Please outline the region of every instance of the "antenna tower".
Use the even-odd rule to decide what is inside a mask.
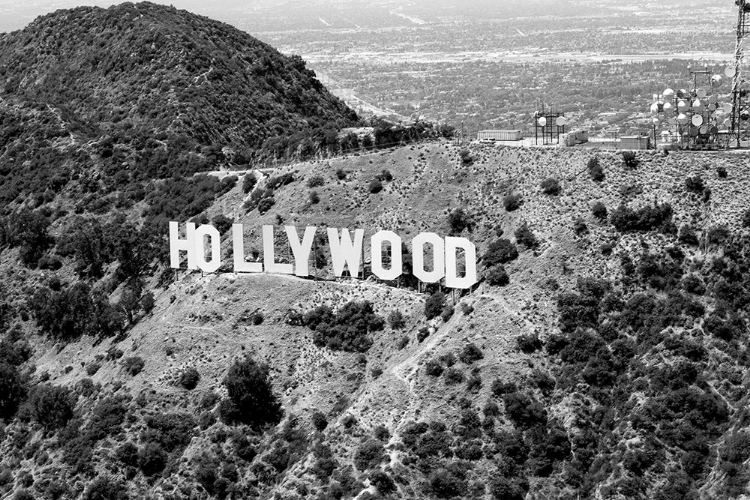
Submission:
[[[727,68],[727,76],[732,76],[732,105],[731,130],[737,141],[737,147],[740,147],[741,116],[742,82],[742,78],[743,42],[744,38],[750,29],[748,25],[747,13],[750,12],[750,1],[746,0],[735,0],[735,5],[738,5],[738,19],[736,33],[736,45],[734,59],[734,68]]]

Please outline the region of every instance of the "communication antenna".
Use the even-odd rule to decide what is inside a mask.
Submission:
[[[736,34],[736,43],[734,59],[734,65],[726,68],[726,76],[732,78],[732,102],[733,106],[732,113],[732,121],[731,125],[733,134],[736,134],[737,142],[737,147],[740,147],[741,94],[742,74],[741,70],[743,57],[743,40],[748,31],[748,23],[746,14],[750,11],[750,3],[746,0],[735,0],[735,5],[738,5],[738,18]]]

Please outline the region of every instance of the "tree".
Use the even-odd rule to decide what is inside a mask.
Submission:
[[[552,177],[549,177],[541,182],[540,186],[542,190],[545,194],[556,196],[560,193],[561,188],[558,180]]]
[[[269,367],[264,364],[259,364],[249,357],[242,360],[236,361],[230,368],[223,382],[229,396],[222,404],[222,418],[229,422],[241,422],[257,428],[270,424],[274,425],[280,423],[283,412],[278,398],[273,391],[269,375]]]
[[[518,251],[511,241],[505,238],[498,238],[490,243],[487,250],[482,257],[486,267],[490,267],[496,264],[504,264],[516,259],[518,256]]]
[[[96,479],[88,485],[83,497],[86,500],[128,500],[127,488],[120,482],[106,476],[103,476]]]
[[[30,394],[29,399],[25,404],[30,416],[47,430],[54,430],[62,428],[73,416],[75,404],[75,396],[70,390],[64,387],[47,384],[42,384],[33,388]]]
[[[488,284],[492,286],[504,286],[510,283],[508,274],[503,265],[499,264],[494,265],[487,270],[485,274],[485,278]]]
[[[604,180],[605,176],[604,171],[599,162],[598,157],[594,157],[588,160],[587,169],[590,176],[592,180],[596,182],[600,182]]]
[[[517,242],[529,248],[535,248],[539,246],[539,243],[536,237],[530,229],[527,223],[523,223],[520,227],[516,229],[514,234]]]
[[[451,234],[456,235],[461,233],[465,229],[471,231],[473,226],[473,222],[468,214],[461,208],[457,208],[449,213],[448,218]]]
[[[0,365],[0,418],[7,419],[12,418],[26,393],[25,385],[16,367],[10,364],[2,362]]]

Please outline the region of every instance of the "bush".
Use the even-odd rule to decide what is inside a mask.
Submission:
[[[746,209],[748,210],[745,210],[742,216],[742,227],[746,228],[750,228],[750,209]]]
[[[467,149],[463,149],[459,152],[459,156],[463,165],[465,166],[469,166],[473,164],[474,160],[469,150]]]
[[[430,360],[425,363],[425,373],[429,376],[434,377],[438,377],[442,374],[444,370],[442,365],[438,361],[434,360]]]
[[[319,194],[315,191],[311,191],[309,195],[309,200],[311,204],[316,204],[320,202],[320,198]]]
[[[328,421],[323,413],[319,411],[315,411],[312,416],[312,421],[313,425],[317,430],[322,432],[328,425]]]
[[[392,478],[386,473],[380,470],[375,470],[370,474],[369,478],[370,484],[374,486],[380,494],[384,495],[388,495],[396,491],[396,486]]]
[[[600,182],[604,180],[605,176],[604,171],[600,164],[598,157],[590,158],[587,164],[587,170],[590,176],[590,178],[596,182]]]
[[[473,227],[473,222],[470,216],[461,208],[457,208],[449,213],[448,218],[448,222],[450,229],[450,234],[455,235],[460,234],[465,229],[471,231]]]
[[[357,302],[353,301],[343,305],[335,314],[328,306],[320,306],[304,315],[303,321],[305,325],[314,331],[313,340],[317,346],[325,346],[332,350],[341,350],[349,352],[366,352],[371,346],[373,341],[369,334],[383,329],[385,325],[384,319],[374,313],[373,304],[368,301]]]
[[[465,346],[461,351],[458,356],[461,361],[466,364],[471,364],[479,360],[483,359],[483,353],[475,344],[471,343]]]
[[[105,476],[96,479],[88,485],[83,496],[83,500],[127,500],[128,498],[127,489],[125,484]]]
[[[525,223],[515,230],[514,234],[517,242],[531,249],[539,247],[539,242],[536,237],[530,229],[527,223]]]
[[[221,415],[224,420],[230,422],[241,422],[256,427],[261,427],[269,424],[276,425],[281,421],[282,413],[281,405],[278,398],[273,392],[269,376],[269,369],[267,365],[260,365],[250,358],[234,362],[223,382],[228,392],[228,399],[222,402]]]
[[[194,389],[197,385],[200,379],[200,375],[198,371],[193,367],[188,367],[181,373],[178,382],[181,386],[188,390]]]
[[[76,399],[75,395],[66,387],[56,386],[48,384],[42,384],[33,388],[30,393],[28,401],[24,405],[28,415],[41,425],[48,430],[55,430],[64,427],[73,416]]]
[[[561,188],[558,180],[552,177],[551,177],[542,181],[540,186],[542,190],[545,194],[552,195],[559,195]]]
[[[428,320],[430,320],[440,315],[442,312],[446,304],[446,297],[444,293],[438,291],[429,296],[425,303],[425,314]]]
[[[325,184],[325,180],[322,176],[316,175],[317,176],[313,176],[308,180],[307,184],[309,188],[313,188],[322,186]]]
[[[145,361],[140,357],[136,356],[137,357],[128,357],[123,360],[123,365],[125,372],[132,376],[138,375],[143,369],[145,365]]]
[[[721,166],[716,169],[718,177],[721,178],[727,178],[727,171],[725,167]]]
[[[371,180],[369,184],[368,185],[368,191],[372,194],[376,194],[383,190],[383,185],[381,181],[378,178]]]
[[[622,204],[610,214],[610,221],[615,228],[621,232],[648,231],[664,227],[666,223],[671,223],[673,210],[667,202],[664,205],[646,206],[633,210]]]
[[[127,442],[122,445],[116,450],[116,457],[119,461],[125,465],[134,467],[138,465],[139,457],[139,452],[138,448],[133,442]]]
[[[268,196],[270,197],[265,197],[260,200],[257,206],[259,213],[263,214],[267,212],[272,208],[275,203],[275,200],[273,196]]]
[[[358,447],[354,455],[354,463],[357,468],[362,471],[377,467],[384,457],[385,453],[383,445],[380,441],[374,439],[370,439]]]
[[[23,380],[16,367],[10,364],[4,362],[0,362],[0,400],[0,418],[8,420],[13,417],[26,394],[26,388]]]
[[[518,252],[516,247],[510,240],[503,238],[498,238],[490,243],[487,250],[482,257],[482,259],[486,267],[490,267],[499,264],[504,264],[510,262],[518,257]]]
[[[639,165],[639,161],[635,152],[631,151],[623,151],[622,154],[623,160],[625,167],[631,169],[635,169]]]
[[[138,463],[139,467],[145,476],[152,476],[163,471],[166,466],[168,457],[167,454],[159,444],[153,442],[149,442],[144,445],[139,452],[138,457]]]
[[[542,425],[546,424],[547,418],[547,413],[543,406],[537,401],[521,393],[516,392],[503,395],[503,399],[507,415],[516,426],[522,428],[530,428],[538,425]]]
[[[348,173],[341,168],[338,168],[335,173],[336,176],[338,180],[342,180],[346,179]]]
[[[257,179],[253,173],[248,172],[243,179],[243,192],[246,194],[253,190],[257,183]]]
[[[698,175],[691,177],[687,177],[685,181],[685,186],[688,191],[699,194],[703,193],[705,186],[703,179]]]
[[[462,383],[464,380],[464,376],[463,372],[456,368],[451,367],[447,369],[444,373],[444,380],[447,385],[454,385]]]
[[[218,231],[222,236],[226,233],[231,229],[234,221],[232,219],[221,214],[219,214],[212,219],[212,224]]]
[[[527,335],[519,335],[516,339],[516,345],[519,350],[527,354],[530,354],[542,349],[543,344],[537,335],[533,334],[529,334]]]
[[[404,328],[406,323],[404,315],[399,310],[394,310],[389,314],[388,318],[388,322],[390,326],[393,330],[398,330]]]
[[[600,220],[606,220],[608,212],[606,206],[601,202],[595,202],[592,206],[591,211],[593,216]]]
[[[390,171],[386,169],[385,169],[381,171],[381,172],[376,178],[381,181],[387,182],[391,182],[393,179],[393,177]]]
[[[574,222],[573,226],[573,230],[574,232],[577,236],[581,236],[588,233],[588,228],[583,219],[579,218],[577,218]]]
[[[523,202],[522,197],[518,194],[508,194],[503,199],[503,205],[507,212],[513,211],[517,209],[521,206]]]
[[[426,327],[421,327],[418,332],[417,335],[417,339],[420,343],[426,339],[429,335],[429,329]]]
[[[684,225],[680,227],[678,234],[678,241],[686,245],[698,246],[699,242],[698,236],[695,231],[690,225]]]

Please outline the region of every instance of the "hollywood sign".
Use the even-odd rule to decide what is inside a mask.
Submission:
[[[441,237],[434,233],[427,232],[418,234],[411,242],[411,249],[413,265],[412,274],[423,283],[436,283],[444,278],[446,287],[466,289],[477,283],[476,246],[467,239],[458,237]],[[284,226],[289,246],[294,258],[294,264],[276,262],[274,226],[266,225],[262,227],[263,260],[259,262],[248,262],[245,258],[243,224],[233,224],[232,231],[234,273],[269,273],[286,274],[306,277],[310,275],[309,262],[317,228],[313,226],[306,227],[301,241],[295,226]],[[185,237],[181,239],[178,222],[169,222],[170,268],[179,269],[181,253],[187,253],[187,268],[211,273],[219,270],[222,264],[221,259],[220,235],[217,229],[207,224],[196,227],[195,223],[186,223]],[[363,255],[364,229],[355,229],[353,234],[347,229],[326,228],[333,270],[336,277],[342,277],[346,267],[352,275],[357,274]],[[382,280],[390,281],[398,278],[403,272],[402,238],[392,231],[377,231],[370,239],[372,273]],[[383,250],[386,243],[390,246],[390,263],[387,269],[383,261]],[[427,246],[431,247],[431,266],[426,266]],[[458,264],[460,253],[465,257],[462,274]],[[209,251],[205,252],[207,242]]]

